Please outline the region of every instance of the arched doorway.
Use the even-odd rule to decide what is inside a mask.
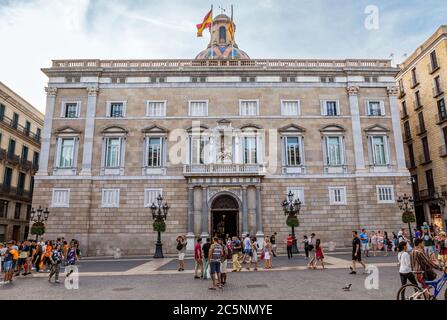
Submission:
[[[219,237],[224,238],[228,235],[230,237],[238,235],[238,227],[239,223],[238,219],[239,213],[239,205],[236,199],[229,195],[226,194],[218,196],[212,203],[211,208],[211,235]]]

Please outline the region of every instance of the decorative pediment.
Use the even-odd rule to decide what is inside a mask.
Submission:
[[[302,133],[306,131],[304,128],[294,124],[290,124],[290,125],[285,126],[278,129],[278,132],[281,133],[285,133],[289,132],[294,133],[298,132]]]
[[[323,126],[320,130],[320,132],[346,132],[346,129],[342,126],[338,124],[330,124]]]
[[[55,133],[60,135],[61,134],[81,134],[81,131],[77,129],[75,129],[69,126],[65,126],[60,128],[59,128],[55,130]]]
[[[242,130],[259,130],[263,128],[261,127],[260,126],[255,124],[250,123],[245,125],[240,128]]]
[[[222,119],[218,121],[217,122],[219,126],[229,126],[231,125],[231,121],[227,119]]]
[[[128,130],[122,127],[115,125],[110,125],[112,126],[108,126],[102,129],[101,132],[103,134],[127,134],[128,132]]]
[[[147,127],[143,129],[142,130],[143,133],[157,133],[164,134],[168,133],[168,130],[165,128],[157,125],[153,125],[148,127]]]
[[[387,132],[391,131],[387,128],[381,125],[377,124],[370,126],[363,130],[366,132]]]
[[[187,132],[190,133],[197,131],[201,132],[205,131],[209,129],[207,126],[201,125],[199,126],[193,126],[186,129]]]

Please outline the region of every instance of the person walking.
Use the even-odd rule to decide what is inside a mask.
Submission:
[[[212,281],[212,287],[208,288],[211,290],[216,290],[216,287],[221,287],[220,282],[220,267],[221,261],[223,254],[223,250],[221,246],[218,242],[218,238],[216,237],[214,238],[213,239],[213,243],[210,248],[208,258],[210,262],[210,270]]]
[[[302,242],[304,247],[305,255],[305,259],[309,259],[309,254],[308,239],[307,235],[304,235],[303,238]]]
[[[272,267],[272,262],[271,245],[270,241],[268,237],[266,237],[263,244],[262,253],[264,261],[264,268],[267,269],[271,269]]]
[[[321,240],[319,239],[317,239],[315,245],[315,257],[316,257],[314,265],[314,269],[317,269],[317,265],[319,261],[320,263],[321,261],[322,269],[325,269],[324,264],[324,252],[321,244]]]
[[[206,242],[202,247],[204,261],[203,264],[204,264],[202,280],[203,279],[205,280],[209,278],[208,276],[209,264],[208,256],[211,245],[211,239],[207,237]]]
[[[41,260],[43,253],[42,245],[41,244],[37,244],[36,247],[36,249],[32,258],[33,265],[35,266],[35,271],[38,273],[42,271],[40,267],[41,267]]]
[[[408,252],[407,251],[407,244],[405,241],[398,244],[398,252],[399,272],[401,281],[401,285],[403,286],[407,284],[407,280],[411,283],[415,285],[417,285],[417,283],[414,275],[412,271],[411,258]]]
[[[378,238],[375,232],[376,231],[372,231],[371,238],[371,245],[373,253],[373,256],[376,257],[376,253],[378,245]]]
[[[199,279],[203,277],[203,264],[202,245],[202,240],[203,239],[199,238],[196,243],[194,251],[195,267],[195,274],[194,278],[197,279]],[[200,272],[200,273],[197,272],[201,271]]]
[[[225,286],[227,278],[227,274],[228,256],[228,248],[225,243],[224,239],[220,238],[219,241],[219,243],[222,248],[223,253],[221,258],[220,267],[220,283],[222,287]]]
[[[293,257],[293,241],[294,239],[292,235],[293,234],[289,234],[285,241],[286,243],[287,253],[288,259],[294,258]]]
[[[247,263],[249,264],[250,263],[251,245],[251,240],[249,234],[247,234],[243,241],[243,247],[244,247],[242,259],[242,264]],[[246,268],[249,270],[249,267]]]
[[[315,233],[312,233],[308,240],[308,248],[309,252],[310,260],[307,266],[309,267],[307,268],[312,268],[315,262],[315,249],[314,251],[315,243]]]
[[[384,242],[385,252],[384,256],[388,256],[388,253],[392,251],[392,242],[389,238],[388,234],[385,230],[384,235]]]
[[[276,251],[277,253],[277,247],[276,242],[277,232],[273,232],[275,233],[270,237],[270,242],[272,246],[272,253],[273,257],[277,257]]]
[[[363,267],[365,270],[366,268],[365,264],[362,261],[362,257],[360,246],[361,248],[361,243],[359,238],[358,236],[358,232],[354,230],[352,233],[353,240],[352,243],[352,266],[350,266],[350,270],[351,270],[350,274],[356,274],[356,262],[360,263]]]
[[[184,271],[185,266],[184,257],[185,259],[186,246],[187,242],[186,241],[186,237],[183,235],[179,235],[176,240],[177,242],[177,246],[176,248],[178,252],[179,269],[178,270],[179,272]]]
[[[56,245],[56,246],[49,258],[51,264],[49,277],[48,282],[51,282],[52,277],[55,276],[55,283],[59,283],[59,280],[60,266],[63,259],[62,247],[59,243],[59,245]]]
[[[241,271],[242,267],[239,261],[239,257],[241,250],[241,243],[239,239],[235,236],[233,237],[232,246],[232,271],[235,272]]]
[[[422,240],[423,238],[424,246],[424,250],[427,256],[429,256],[435,252],[435,245],[433,233],[430,230],[430,229],[425,228],[423,231]]]
[[[362,254],[366,257],[370,256],[369,255],[369,237],[367,232],[365,228],[364,228],[360,234],[361,248]]]

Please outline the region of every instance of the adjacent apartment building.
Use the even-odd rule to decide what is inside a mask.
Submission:
[[[407,166],[411,172],[417,224],[421,225],[424,221],[433,224],[445,230],[446,223],[445,202],[447,195],[447,120],[446,97],[444,93],[447,88],[447,26],[442,26],[400,65],[401,70],[397,77],[399,89],[399,98],[401,110],[401,118],[407,163]]]
[[[43,114],[6,86],[0,81],[0,184],[0,242],[7,240],[22,240],[28,237],[30,215],[34,181],[34,175],[38,169],[41,131],[43,127]]]
[[[315,232],[322,241],[334,241],[340,245],[350,243],[352,230],[362,227],[392,231],[402,227],[401,214],[396,203],[397,196],[411,191],[404,155],[395,77],[400,69],[392,67],[390,60],[335,60],[251,59],[229,36],[230,17],[222,14],[214,18],[210,44],[195,59],[177,60],[56,60],[42,71],[48,76],[47,105],[39,171],[36,177],[35,204],[50,207],[46,238],[62,237],[79,239],[87,254],[106,255],[119,248],[127,254],[146,254],[154,250],[156,235],[152,227],[151,205],[160,193],[170,206],[166,231],[163,235],[165,251],[175,252],[175,236],[186,234],[190,250],[195,238],[213,235],[239,235],[248,233],[260,237],[277,232],[281,242],[290,231],[281,206],[289,190],[302,202],[298,236]]]

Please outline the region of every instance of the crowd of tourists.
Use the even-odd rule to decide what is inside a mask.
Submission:
[[[59,238],[54,241],[50,240],[44,241],[30,240],[26,240],[22,242],[12,240],[5,243],[0,243],[0,270],[3,280],[0,284],[11,284],[15,278],[30,276],[33,273],[49,273],[48,281],[51,282],[53,278],[55,283],[59,283],[59,274],[62,266],[75,265],[80,258],[81,254],[78,241],[74,239],[68,243],[64,238]],[[70,276],[71,273],[66,275]]]

